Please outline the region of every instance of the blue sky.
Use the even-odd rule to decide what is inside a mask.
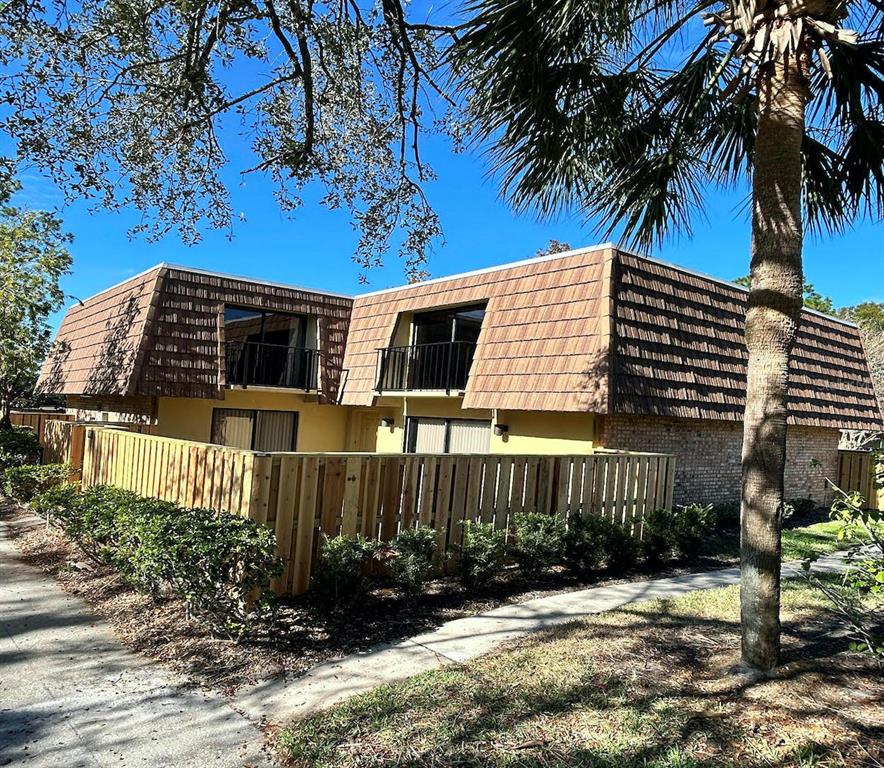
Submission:
[[[231,185],[235,213],[244,217],[236,223],[232,240],[223,232],[206,231],[202,243],[186,247],[173,234],[157,243],[129,239],[126,232],[136,219],[132,212],[90,212],[85,204],[76,204],[60,210],[66,227],[73,235],[74,273],[65,280],[65,290],[80,299],[163,261],[346,293],[389,287],[403,282],[403,268],[393,253],[382,268],[369,273],[370,285],[365,289],[358,284],[359,269],[351,260],[356,238],[346,212],[328,212],[317,203],[321,190],[314,190],[293,217],[282,214],[275,203],[270,182],[252,174],[243,182],[233,166],[227,176]],[[434,137],[425,151],[440,178],[428,186],[429,197],[440,215],[446,241],[436,247],[428,267],[433,277],[527,258],[553,238],[576,247],[600,241],[590,226],[573,217],[541,222],[529,215],[515,215],[499,197],[482,157],[473,152],[454,156],[441,138]],[[806,239],[805,268],[807,279],[839,306],[867,300],[884,301],[884,226],[864,221],[843,236]],[[696,221],[693,235],[674,238],[650,255],[729,280],[748,272],[749,228],[744,203],[746,190],[724,192],[709,189],[705,217]],[[21,176],[25,187],[17,202],[43,208],[61,206],[61,194],[35,172],[25,170]]]

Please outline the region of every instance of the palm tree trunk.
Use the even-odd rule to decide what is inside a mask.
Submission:
[[[753,190],[751,289],[746,324],[746,342],[749,353],[742,461],[741,558],[741,615],[743,663],[756,670],[769,671],[778,664],[780,645],[780,584],[781,548],[780,531],[783,505],[786,440],[788,364],[799,321],[803,295],[801,195],[801,151],[808,89],[794,59],[762,74],[759,90]]]

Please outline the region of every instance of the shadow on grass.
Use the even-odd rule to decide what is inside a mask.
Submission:
[[[880,669],[855,656],[835,656],[846,649],[846,641],[833,636],[824,613],[795,613],[784,627],[784,664],[773,679],[763,680],[725,673],[738,645],[737,621],[676,613],[667,602],[658,601],[654,610],[625,608],[613,614],[562,627],[519,644],[515,649],[466,665],[444,668],[400,684],[384,686],[333,709],[293,724],[279,739],[284,753],[298,765],[372,768],[474,766],[707,766],[875,765],[865,757],[882,754],[882,733],[862,707],[834,706],[830,700],[835,691],[857,701],[884,694]]]

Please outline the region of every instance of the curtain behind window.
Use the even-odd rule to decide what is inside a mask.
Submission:
[[[253,428],[254,411],[238,409],[215,408],[213,414],[212,435],[211,439],[212,443],[236,448],[251,449]]]

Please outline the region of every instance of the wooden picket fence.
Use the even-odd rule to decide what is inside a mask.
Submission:
[[[286,570],[273,586],[281,594],[300,594],[307,590],[322,535],[357,535],[388,542],[403,528],[418,524],[435,527],[439,553],[453,550],[460,540],[463,520],[480,520],[508,530],[515,512],[536,511],[567,516],[583,512],[600,514],[629,525],[638,536],[643,515],[652,509],[671,506],[676,459],[664,454],[607,453],[585,456],[530,456],[387,454],[342,453],[328,454],[262,453],[89,426],[86,430],[82,478],[84,485],[109,484],[187,506],[198,506],[246,516],[274,528]]]
[[[858,492],[866,499],[868,508],[884,511],[884,459],[880,454],[872,452],[841,450],[839,454],[838,487],[845,492]]]
[[[252,487],[256,474],[260,475],[270,463],[270,455],[220,446],[155,436],[127,430],[91,426],[86,426],[82,479],[83,486],[112,485],[147,496],[174,502],[186,507],[202,507],[249,517],[258,502],[252,498]]]
[[[43,452],[42,457],[44,463],[67,463],[78,469],[82,467],[84,453],[85,425],[71,421],[53,420],[45,423],[42,434],[41,445]]]
[[[58,412],[39,410],[13,410],[10,414],[10,418],[13,426],[26,427],[34,430],[40,438],[42,444],[44,437],[44,431],[47,424],[58,421],[72,421],[75,419],[74,415],[58,411]]]
[[[96,422],[88,422],[52,419],[44,424],[41,439],[42,457],[43,463],[70,463],[77,474],[82,469],[85,459],[85,450],[86,430],[94,426]],[[102,427],[109,430],[121,430],[149,434],[156,428],[152,426],[133,423],[116,423],[102,422]]]

